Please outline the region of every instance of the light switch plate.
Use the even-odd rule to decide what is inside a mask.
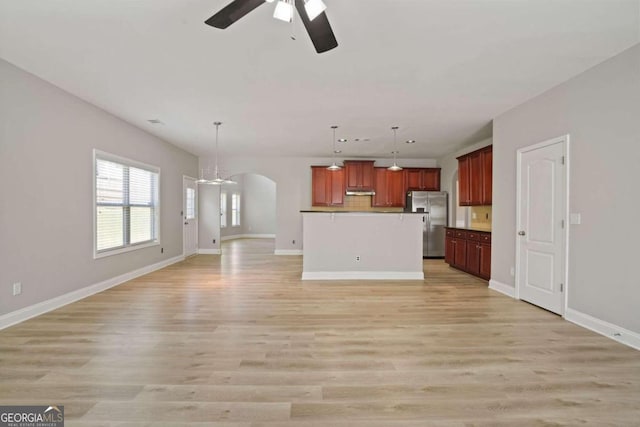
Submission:
[[[22,292],[22,287],[21,282],[17,282],[13,283],[13,296],[16,296],[21,294]]]
[[[580,225],[581,223],[581,214],[579,213],[571,213],[570,216],[570,224],[575,225]]]

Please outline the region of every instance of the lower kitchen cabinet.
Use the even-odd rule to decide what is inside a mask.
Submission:
[[[481,278],[489,280],[491,272],[491,233],[452,228],[446,228],[446,236],[445,261],[451,266]]]

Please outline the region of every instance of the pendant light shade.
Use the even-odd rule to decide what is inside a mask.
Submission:
[[[333,137],[332,141],[333,145],[332,157],[333,161],[331,166],[327,167],[328,170],[332,171],[336,171],[342,169],[342,167],[338,165],[337,165],[336,161],[335,156],[338,152],[336,149],[336,129],[339,127],[335,125],[330,127],[333,129]]]
[[[391,129],[393,130],[394,136],[394,151],[392,151],[393,157],[393,165],[387,168],[388,170],[393,171],[401,171],[403,168],[397,165],[397,156],[398,152],[396,148],[397,148],[397,137],[396,133],[397,133],[398,126],[393,126]]]
[[[281,0],[277,2],[273,17],[286,22],[291,22],[293,18],[293,4],[288,0]]]

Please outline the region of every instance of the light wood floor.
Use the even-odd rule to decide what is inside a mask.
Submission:
[[[640,425],[640,353],[568,322],[541,309],[488,290],[486,282],[449,268],[440,260],[425,261],[426,280],[405,282],[301,282],[301,257],[273,256],[273,240],[239,240],[226,243],[223,256],[198,256],[0,332],[0,404],[64,404],[68,426],[327,426],[370,427],[405,426]]]

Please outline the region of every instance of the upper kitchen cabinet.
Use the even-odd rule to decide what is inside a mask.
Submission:
[[[440,191],[440,168],[404,168],[406,185],[405,183],[406,191]]]
[[[404,178],[402,171],[391,171],[383,167],[376,167],[374,170],[374,184],[375,194],[372,200],[372,206],[377,207],[404,207],[405,203]]]
[[[343,169],[333,171],[328,170],[326,166],[312,166],[312,206],[342,206],[344,203],[345,181],[345,170]]]
[[[472,152],[458,158],[459,197],[461,206],[469,206],[492,205],[492,146],[489,146]]]
[[[346,181],[345,188],[347,192],[351,191],[355,192],[364,191],[371,191],[374,186],[374,161],[366,161],[344,160],[345,178]]]

